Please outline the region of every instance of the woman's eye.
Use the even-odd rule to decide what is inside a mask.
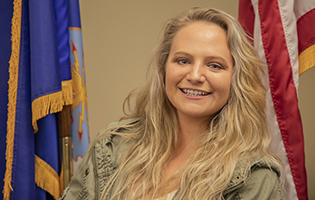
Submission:
[[[224,69],[221,65],[214,63],[210,63],[208,66],[214,69]]]
[[[179,59],[175,61],[179,64],[184,64],[182,65],[189,64],[189,61],[186,59]]]

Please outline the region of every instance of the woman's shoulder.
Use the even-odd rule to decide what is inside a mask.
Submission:
[[[247,156],[241,157],[237,163],[235,168],[234,175],[238,176],[241,175],[245,177],[248,177],[252,171],[254,171],[263,168],[267,168],[272,171],[276,173],[276,175],[280,177],[281,170],[279,165],[275,162],[271,161],[267,161],[262,154],[258,153],[253,156]]]
[[[127,119],[116,122],[111,123],[107,128],[100,132],[98,136],[95,140],[93,145],[94,147],[95,157],[98,158],[110,157],[113,164],[117,165],[119,164],[121,160],[132,145],[133,143],[134,145],[134,140],[131,139],[122,135],[126,135],[134,133],[137,129],[135,128],[128,128],[129,126],[134,124],[138,122],[140,120],[136,118],[131,118],[133,119]]]
[[[250,158],[245,157],[239,160],[236,166],[234,171],[230,182],[227,187],[224,194],[225,194],[226,199],[286,199],[284,192],[282,183],[280,179],[280,167],[274,162],[267,162],[262,155],[259,154],[249,159]]]
[[[114,129],[118,127],[124,127],[122,126],[132,125],[138,122],[139,122],[140,119],[138,118],[125,118],[127,119],[123,119],[119,121],[110,123],[107,128],[108,129]]]
[[[112,123],[95,138],[90,145],[85,155],[78,168],[74,174],[69,185],[65,190],[61,199],[63,200],[71,199],[98,199],[100,196],[100,191],[102,191],[111,176],[116,170],[119,166],[129,149],[134,143],[134,141],[122,136],[118,133],[123,133],[127,134],[131,133],[133,129],[123,128],[137,122],[137,119],[129,119],[127,120],[121,120],[121,121]],[[91,197],[92,198],[87,198],[87,196]]]
[[[120,145],[128,140],[128,138],[123,136],[124,135],[128,135],[133,133],[137,131],[136,127],[130,128],[130,126],[138,122],[140,120],[137,118],[130,118],[132,119],[127,119],[121,120],[117,122],[113,122],[108,125],[108,127],[100,131],[97,136],[94,140],[91,145],[93,146],[95,150],[99,150],[106,146],[110,145],[113,147],[117,147],[122,146]]]

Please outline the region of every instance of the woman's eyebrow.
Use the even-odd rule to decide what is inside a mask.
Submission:
[[[222,57],[220,56],[207,56],[207,59],[212,60],[220,60],[222,62],[227,65],[228,63],[228,61]]]
[[[222,57],[220,56],[207,56],[206,59],[211,60],[218,60],[222,62],[227,65],[228,63],[228,61]],[[174,55],[181,55],[192,56],[192,55],[186,52],[180,51],[176,52],[175,51]]]
[[[176,55],[180,54],[181,55],[192,56],[192,55],[186,52],[180,51],[176,52],[173,54]]]

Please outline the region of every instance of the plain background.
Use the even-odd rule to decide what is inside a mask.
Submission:
[[[122,107],[123,102],[130,91],[140,86],[144,83],[146,71],[152,52],[160,37],[162,28],[166,20],[189,8],[196,6],[214,7],[224,11],[237,18],[238,14],[238,0],[231,0],[162,0],[157,1],[147,0],[95,0],[91,1],[85,0],[81,0],[80,3],[84,54],[88,100],[88,118],[91,141],[101,129],[106,128],[109,123],[118,120],[123,116]],[[315,138],[314,129],[315,131],[315,67],[300,77],[299,98],[300,108],[303,124],[305,143],[306,165],[308,176],[308,187],[309,199],[315,199],[315,150],[314,144]]]

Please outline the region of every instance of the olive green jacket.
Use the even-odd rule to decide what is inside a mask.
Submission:
[[[89,149],[83,159],[71,180],[68,187],[64,191],[61,200],[89,200],[100,199],[105,186],[111,176],[119,166],[122,160],[125,156],[129,148],[133,143],[121,136],[113,134],[108,135],[100,135],[95,143],[91,144],[93,147]],[[284,194],[282,185],[279,178],[280,173],[278,168],[272,165],[269,167],[261,157],[259,155],[251,161],[251,170],[245,171],[247,164],[245,161],[240,160],[235,169],[231,180],[224,192],[224,198],[228,200],[263,200],[272,199],[279,200],[286,199]],[[114,127],[120,124],[126,124],[131,123],[135,120],[126,120],[115,124],[111,124],[110,127]],[[118,129],[117,132],[127,132],[122,129]],[[117,183],[112,186],[111,191],[117,186]],[[107,196],[105,199],[109,199]]]

